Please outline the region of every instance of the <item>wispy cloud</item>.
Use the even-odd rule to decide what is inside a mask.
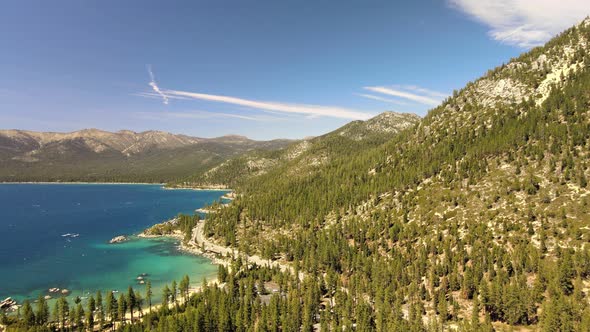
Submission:
[[[371,113],[342,107],[334,106],[316,105],[253,100],[222,95],[217,95],[194,92],[175,90],[162,89],[157,85],[151,65],[146,65],[150,78],[149,84],[152,88],[153,92],[141,92],[133,94],[134,95],[146,98],[161,98],[164,104],[168,104],[170,99],[193,100],[199,100],[229,104],[244,108],[255,109],[270,113],[276,113],[284,115],[304,115],[311,119],[323,116],[357,120],[359,119],[364,120],[373,117]],[[235,117],[238,115],[229,114]],[[214,113],[218,115],[223,113]],[[247,119],[246,115],[243,119]]]
[[[280,118],[268,116],[258,116],[256,115],[252,116],[228,113],[217,112],[213,112],[197,110],[198,111],[184,112],[167,112],[163,113],[143,112],[136,112],[136,116],[137,115],[143,118],[148,119],[160,120],[163,118],[186,119],[202,119],[200,120],[209,119],[223,119],[232,118],[244,120],[255,121],[271,121],[280,120]]]
[[[132,93],[131,95],[148,98],[161,100],[162,96],[161,95],[157,93],[147,92],[139,92],[137,93]],[[186,100],[191,100],[191,98],[182,97],[178,96],[173,96],[165,95],[165,96],[169,101],[169,99]]]
[[[153,91],[161,97],[164,104],[167,105],[169,104],[169,99],[161,90],[157,84],[155,78],[155,76],[152,70],[152,66],[150,65],[146,65],[146,67],[150,77],[150,80],[149,85],[152,87]]]
[[[312,105],[280,102],[251,100],[242,98],[220,95],[206,94],[202,93],[172,90],[163,90],[162,93],[169,97],[181,97],[206,101],[223,103],[251,108],[265,111],[276,112],[291,114],[301,114],[311,116],[323,116],[357,120],[359,119],[364,120],[369,118],[373,115],[366,112],[345,108],[334,106]]]
[[[358,93],[360,94],[355,94],[357,95],[365,98],[379,101],[383,102],[388,103],[399,105],[407,105],[408,103],[397,100],[386,98],[369,94],[362,94]]]
[[[413,85],[397,85],[393,87],[396,87],[402,89],[404,89],[418,93],[436,98],[440,98],[444,99],[444,98],[448,97],[449,94],[447,93],[436,91]]]
[[[425,105],[434,106],[438,105],[448,94],[410,85],[395,85],[393,86],[374,86],[364,87],[364,89],[372,92],[404,99]],[[377,96],[369,95],[375,97]]]
[[[489,35],[494,39],[504,43],[525,48],[541,45],[547,41],[553,36],[580,21],[590,14],[590,1],[585,0],[466,0],[447,0],[452,7],[464,12],[476,20],[490,27]]]

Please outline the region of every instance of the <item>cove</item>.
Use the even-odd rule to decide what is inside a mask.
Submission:
[[[2,240],[0,246],[0,299],[10,296],[20,301],[48,294],[48,289],[53,287],[71,290],[70,300],[76,296],[85,297],[98,291],[125,291],[130,284],[143,295],[145,286],[138,283],[137,276],[143,274],[151,281],[155,302],[161,297],[161,288],[173,280],[179,281],[186,273],[191,279],[191,286],[200,285],[203,278],[215,277],[217,269],[208,259],[183,253],[178,250],[178,241],[173,239],[141,239],[133,237],[130,241],[119,244],[107,244],[113,236],[135,234],[152,225],[169,219],[180,213],[192,214],[195,210],[219,199],[226,191],[186,190],[166,190],[161,185],[101,184],[0,184],[0,232]]]

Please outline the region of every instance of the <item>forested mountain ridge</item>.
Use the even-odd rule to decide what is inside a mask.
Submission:
[[[215,138],[201,138],[158,131],[149,131],[138,133],[126,130],[115,132],[110,132],[94,129],[87,129],[69,133],[36,132],[19,130],[0,130],[0,181],[89,181],[166,182],[188,175],[197,170],[210,168],[232,157],[255,149],[264,150],[280,149],[292,142],[288,140],[256,141],[240,136],[226,136]]]
[[[366,121],[353,121],[331,132],[324,135],[292,143],[283,149],[268,151],[256,150],[231,159],[217,166],[182,180],[186,185],[209,186],[223,186],[233,188],[270,171],[296,176],[300,174],[307,174],[327,163],[334,156],[339,156],[345,153],[352,153],[373,148],[387,141],[399,132],[417,124],[420,119],[417,115],[408,113],[384,112]]]
[[[586,20],[547,43],[493,70],[454,94],[431,112],[416,126],[403,131],[387,142],[367,151],[334,156],[314,172],[286,177],[281,169],[268,172],[238,187],[239,198],[208,220],[206,228],[210,235],[245,252],[257,252],[271,258],[289,260],[314,276],[317,283],[345,287],[348,291],[323,294],[326,298],[339,304],[322,314],[339,328],[354,322],[359,330],[420,330],[453,326],[474,331],[521,325],[530,330],[560,331],[585,331],[590,329],[589,291],[590,261],[590,218],[587,159],[590,149],[590,20]]]
[[[468,83],[462,90],[454,92],[452,97],[428,114],[424,123],[424,127],[446,126],[463,126],[484,125],[489,128],[492,116],[500,114],[509,106],[526,101],[532,101],[537,105],[541,105],[549,96],[552,89],[562,87],[569,77],[580,71],[586,65],[584,60],[590,49],[590,44],[583,32],[590,26],[590,19],[586,19],[576,26],[548,42],[545,46],[536,48],[513,59],[508,63],[489,71],[486,75],[473,82]]]

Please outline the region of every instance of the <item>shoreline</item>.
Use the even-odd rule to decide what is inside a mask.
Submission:
[[[207,191],[224,191],[233,192],[233,189],[229,188],[209,187],[166,187],[167,183],[149,182],[98,182],[76,181],[69,181],[65,182],[57,181],[21,181],[23,182],[15,181],[0,181],[0,185],[5,184],[25,184],[56,185],[121,185],[148,185],[161,186],[163,190],[184,190]]]
[[[141,317],[139,314],[133,318],[134,322],[142,321],[145,315],[149,313],[149,305],[143,304]],[[224,284],[220,284],[217,276],[210,279],[206,279],[207,286],[210,287],[214,286],[223,287]],[[189,300],[191,295],[198,293],[202,291],[202,285],[196,286],[189,286],[189,290],[188,288],[189,296]],[[162,306],[164,302],[160,302],[156,303],[152,303],[151,311],[158,311]],[[182,300],[178,300],[176,304],[173,302],[168,304],[168,308],[174,308],[175,305],[179,305],[184,304],[188,299],[184,299]],[[124,322],[131,322],[131,314],[126,312]],[[120,326],[121,322],[115,322],[115,328]],[[191,279],[191,283],[193,282]]]
[[[21,181],[23,182],[15,181],[2,181],[0,184],[38,184],[57,185],[61,184],[72,185],[78,184],[89,185],[162,185],[162,186],[167,184],[163,183],[133,182],[96,182],[74,181],[63,182],[57,181]]]
[[[189,273],[191,280],[189,293],[193,294],[201,291],[202,280],[205,279],[209,286],[220,285],[217,275],[218,265],[229,266],[232,260],[228,257],[221,258],[214,254],[202,251],[192,240],[187,243],[184,240],[184,235],[179,231],[174,233],[162,235],[147,235],[143,233],[147,228],[138,232],[127,233],[125,242],[143,239],[170,239],[175,242],[170,244],[173,249],[180,254],[205,259],[202,264],[211,266],[213,272],[202,275]],[[232,190],[216,188],[211,189],[182,187],[178,188],[166,188],[164,183],[138,183],[116,182],[34,182],[0,182],[0,185],[4,184],[9,185],[13,184],[34,185],[118,185],[146,185],[157,186],[163,190],[190,190],[219,192],[220,197],[231,196]],[[73,294],[82,298],[87,295],[81,290],[79,290],[74,287],[66,287],[71,289],[69,299],[71,300]],[[25,299],[18,299],[18,305],[22,305],[22,301],[27,298],[32,304],[36,297],[24,296]],[[143,292],[142,284],[131,284],[134,289]],[[161,306],[161,302],[153,302],[152,310],[153,309]],[[47,294],[53,296],[48,301],[58,299],[59,295]],[[107,288],[99,290],[107,292]],[[142,309],[147,312],[147,306]],[[42,295],[47,295],[45,291]],[[110,245],[107,240],[107,245]],[[173,280],[171,277],[169,281]],[[169,220],[163,222],[169,222]]]
[[[176,248],[178,251],[188,255],[204,257],[211,261],[210,264],[213,265],[222,265],[228,267],[231,262],[231,258],[227,257],[220,258],[216,253],[209,251],[203,251],[194,240],[195,233],[188,243],[184,243],[184,235],[179,232],[161,235],[147,235],[142,232],[133,236],[144,239],[159,239],[164,238],[177,240],[180,242]]]
[[[183,254],[188,256],[204,258],[202,265],[209,265],[214,272],[210,275],[204,275],[208,281],[215,281],[217,266],[221,264],[227,265],[227,263],[215,257],[203,252],[197,247],[193,245],[185,243],[183,234],[179,233],[175,234],[157,235],[148,235],[144,234],[145,230],[155,225],[155,223],[147,228],[133,231],[123,234],[115,234],[116,236],[125,236],[126,240],[112,244],[107,238],[106,242],[100,242],[109,246],[143,239],[151,239],[155,240],[169,238],[171,249],[179,254]],[[111,186],[124,185],[158,186],[158,190],[189,190],[208,191],[208,189],[200,188],[165,188],[163,183],[147,183],[101,182],[0,182],[0,184],[13,185],[21,184],[24,185],[77,185],[106,185],[113,185]],[[32,296],[26,292],[22,294],[13,294],[10,292],[5,297],[17,297],[19,304],[26,299],[34,301],[36,295]],[[199,286],[201,282],[200,274],[194,275],[190,272],[189,275],[192,279],[191,283],[191,287]],[[221,197],[232,191],[224,189],[214,189],[210,191],[217,193]],[[59,285],[59,287],[71,289],[71,292],[77,292],[77,288],[67,284]],[[41,295],[47,295],[44,289],[40,289]],[[142,286],[140,285],[131,284],[135,288]],[[176,219],[174,218],[162,222],[164,223]],[[52,284],[46,287],[52,287],[57,286]],[[58,297],[51,294],[53,299]],[[187,273],[189,269],[185,269]],[[174,280],[170,277],[170,281]],[[165,195],[164,191],[161,193]]]
[[[185,190],[204,191],[224,191],[233,192],[233,189],[227,188],[217,188],[213,187],[209,188],[205,187],[165,187],[165,184],[163,187],[164,190]]]

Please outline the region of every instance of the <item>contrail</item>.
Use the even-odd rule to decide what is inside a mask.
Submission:
[[[163,103],[168,106],[169,101],[168,97],[164,94],[158,86],[155,80],[155,77],[152,70],[152,66],[150,65],[146,65],[147,69],[150,76],[151,81],[150,79],[149,85],[151,86],[155,93],[162,97]]]

